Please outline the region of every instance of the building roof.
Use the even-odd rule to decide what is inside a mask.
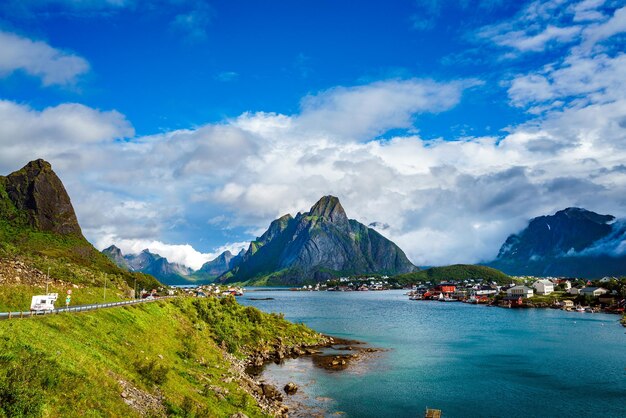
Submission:
[[[516,289],[533,290],[533,289],[527,286],[523,285],[517,285],[512,287],[508,290]]]

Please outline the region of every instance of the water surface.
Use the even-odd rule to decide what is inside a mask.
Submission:
[[[303,323],[323,333],[367,342],[371,346],[390,349],[344,372],[330,372],[312,367],[310,359],[303,358],[267,367],[264,376],[275,382],[295,381],[302,386],[298,399],[328,416],[339,413],[349,417],[421,417],[426,406],[442,409],[445,417],[464,417],[473,416],[500,417],[587,416],[626,417],[626,329],[619,325],[617,315],[579,313],[545,309],[510,309],[431,301],[411,301],[400,291],[368,292],[298,292],[263,290],[248,293],[239,299],[242,304],[255,306],[267,312],[283,312],[288,320]],[[271,297],[275,300],[252,301],[251,298]]]

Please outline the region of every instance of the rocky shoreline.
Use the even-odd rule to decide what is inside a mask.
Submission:
[[[369,347],[363,342],[322,335],[322,343],[311,345],[306,344],[286,345],[280,337],[278,341],[273,347],[257,351],[250,355],[244,360],[239,360],[225,352],[224,354],[235,367],[235,371],[242,387],[256,399],[258,403],[265,412],[277,417],[288,417],[289,407],[283,403],[284,395],[292,395],[298,391],[298,386],[292,382],[288,382],[282,390],[260,379],[265,365],[272,363],[279,364],[288,359],[295,359],[301,357],[309,356],[315,366],[330,371],[342,371],[349,367],[353,362],[364,359],[369,354],[384,351],[383,349]],[[326,352],[331,350],[341,352],[341,354]]]

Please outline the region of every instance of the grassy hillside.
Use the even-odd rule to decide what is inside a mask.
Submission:
[[[63,314],[46,317],[0,322],[0,417],[18,416],[41,417],[66,416],[132,416],[227,417],[240,411],[251,417],[266,416],[253,397],[244,390],[240,375],[233,371],[232,362],[220,347],[236,357],[242,358],[256,350],[275,345],[280,337],[285,344],[307,343],[312,344],[320,340],[320,335],[302,325],[291,324],[277,315],[265,314],[254,308],[240,306],[230,297],[220,300],[187,298],[71,315]]]
[[[47,273],[50,267],[50,276],[56,279],[88,286],[103,286],[106,274],[111,283],[126,284],[132,288],[136,280],[138,288],[152,289],[161,285],[152,276],[128,272],[120,269],[105,256],[98,251],[81,235],[64,235],[52,232],[37,230],[29,224],[26,213],[17,209],[7,194],[0,176],[0,259],[18,259],[27,264]]]
[[[402,284],[422,282],[427,282],[435,283],[444,282],[450,280],[482,279],[489,282],[494,281],[500,284],[510,283],[512,279],[507,275],[500,271],[489,267],[474,265],[466,265],[459,264],[441,267],[435,267],[420,271],[396,276],[392,278]]]

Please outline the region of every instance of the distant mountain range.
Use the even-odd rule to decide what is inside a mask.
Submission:
[[[314,281],[320,281],[342,275],[365,274],[383,274],[394,275],[418,270],[407,258],[402,250],[393,243],[372,229],[356,221],[348,219],[338,199],[332,196],[325,196],[314,205],[309,212],[297,214],[296,218],[286,215],[274,221],[263,235],[250,243],[248,249],[235,256],[228,250],[195,271],[145,250],[136,255],[125,255],[114,245],[102,251],[120,267],[153,275],[164,283],[177,284],[204,282],[216,279],[222,283],[252,281],[261,284],[274,284],[293,285]]]
[[[626,224],[615,220],[612,215],[602,215],[580,208],[567,208],[549,216],[542,216],[532,219],[524,230],[517,234],[510,235],[500,249],[496,259],[486,264],[511,275],[561,276],[593,278],[612,276],[626,275]]]
[[[195,271],[181,264],[171,263],[166,259],[147,250],[135,255],[125,255],[114,245],[102,251],[120,267],[132,271],[150,274],[167,284],[181,284],[217,281],[222,283],[249,282],[261,285],[297,285],[307,282],[322,281],[332,277],[366,274],[404,275],[402,279],[430,278],[430,272],[444,273],[455,279],[460,271],[462,277],[482,275],[491,277],[498,273],[491,270],[478,270],[465,266],[456,266],[451,270],[432,269],[416,275],[419,269],[410,262],[400,248],[374,230],[354,220],[349,220],[337,197],[325,196],[314,205],[309,212],[283,216],[273,221],[265,233],[250,243],[248,249],[235,256],[228,250]],[[626,223],[616,221],[612,215],[602,215],[580,208],[567,208],[549,216],[542,216],[532,219],[523,231],[509,236],[501,248],[495,260],[483,264],[511,275],[560,276],[593,278],[626,275]],[[495,278],[501,281],[507,278],[502,275]]]
[[[134,272],[140,272],[151,275],[158,279],[163,283],[171,285],[191,284],[209,282],[226,272],[233,266],[233,262],[237,260],[237,256],[233,256],[229,250],[221,254],[215,259],[206,263],[198,270],[194,270],[188,267],[178,263],[173,263],[158,254],[152,253],[149,249],[145,249],[138,254],[123,254],[121,250],[113,244],[102,251],[108,258],[121,268]]]
[[[288,214],[273,221],[263,235],[250,243],[248,249],[236,263],[233,268],[218,279],[223,282],[247,281],[252,280],[260,284],[270,284],[295,285],[312,281],[320,281],[339,276],[371,273],[392,275],[411,272],[417,270],[398,246],[372,229],[356,221],[348,218],[338,198],[331,196],[324,196],[314,205],[309,212],[297,214],[295,218]]]

